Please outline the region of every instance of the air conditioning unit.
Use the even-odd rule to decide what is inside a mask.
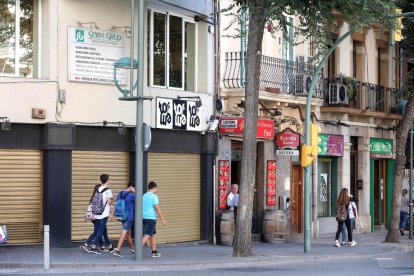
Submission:
[[[348,103],[347,86],[342,84],[329,84],[329,92],[328,103],[331,104],[335,104],[342,105],[340,104],[347,105]]]
[[[306,74],[296,74],[295,77],[295,95],[307,95],[309,90],[312,79],[312,77]]]

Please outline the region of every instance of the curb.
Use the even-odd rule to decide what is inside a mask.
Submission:
[[[318,261],[325,261],[349,259],[365,257],[366,258],[370,258],[381,255],[386,253],[381,252],[374,254],[368,254],[364,255],[351,253],[335,255],[291,256],[282,256],[278,255],[270,256],[255,256],[243,258],[234,258],[231,260],[219,261],[215,260],[213,261],[199,262],[177,263],[166,262],[162,263],[147,263],[143,262],[131,263],[102,263],[85,264],[79,263],[75,264],[65,263],[50,263],[50,269],[76,269],[99,268],[105,268],[112,269],[116,268],[127,269],[135,269],[139,268],[143,270],[154,268],[186,268],[190,267],[195,268],[207,268],[224,267],[245,266],[258,263],[263,264],[274,264],[280,262],[295,262]],[[0,269],[43,269],[43,263],[0,263]],[[414,244],[410,245],[405,245],[397,246],[392,250],[387,253],[400,252],[405,253],[414,251]]]

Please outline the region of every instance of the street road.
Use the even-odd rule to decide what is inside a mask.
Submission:
[[[337,275],[350,276],[355,275],[359,276],[366,275],[373,275],[377,276],[386,275],[399,275],[403,276],[414,275],[414,251],[407,253],[403,253],[385,254],[375,258],[359,257],[333,261],[293,262],[289,262],[270,264],[261,264],[245,266],[214,268],[202,268],[192,267],[168,269],[168,268],[146,270],[142,269],[137,269],[125,271],[115,270],[103,270],[98,268],[92,269],[76,269],[53,270],[46,272],[43,270],[30,270],[24,269],[0,270],[0,274],[5,275],[14,275],[18,274],[29,275],[77,275],[81,274],[89,276],[96,275],[102,276],[103,275],[159,275],[221,275],[231,276],[250,275],[260,276],[265,275],[281,275],[285,276],[300,275],[312,275],[325,276]]]

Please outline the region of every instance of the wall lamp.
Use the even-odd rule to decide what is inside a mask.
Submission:
[[[77,24],[80,27],[84,27],[84,25],[89,25],[89,28],[92,29],[99,29],[99,27],[98,27],[96,22],[82,22],[78,21]]]
[[[105,120],[102,123],[104,127],[108,126],[109,125],[117,125],[118,127],[118,133],[122,135],[125,135],[127,133],[127,129],[125,123],[121,122],[109,122]]]
[[[196,108],[200,108],[202,106],[202,102],[200,96],[179,96],[176,98],[181,99],[196,99],[195,104]]]
[[[0,117],[0,120],[2,120],[1,125],[1,129],[4,130],[11,130],[11,126],[10,119],[7,117]]]

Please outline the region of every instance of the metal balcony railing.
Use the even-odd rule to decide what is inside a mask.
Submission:
[[[312,77],[316,67],[310,63],[300,59],[296,62],[266,56],[261,57],[260,89],[263,90],[274,93],[284,93],[299,96],[307,96]],[[246,52],[225,52],[225,64],[223,84],[227,88],[241,88],[245,87],[246,77],[246,69],[245,65],[246,57]],[[324,82],[323,73],[321,73],[314,90],[313,97],[323,98]]]
[[[355,85],[357,94],[353,103],[355,105],[351,105],[351,102],[348,96],[348,88],[346,83],[342,78],[337,78],[335,83],[329,83],[325,88],[324,94],[325,104],[328,105],[337,105],[348,106],[363,110],[367,110],[381,112],[399,114],[403,114],[404,103],[407,103],[401,97],[399,89],[393,88],[387,88],[383,86],[371,83],[359,82]]]

